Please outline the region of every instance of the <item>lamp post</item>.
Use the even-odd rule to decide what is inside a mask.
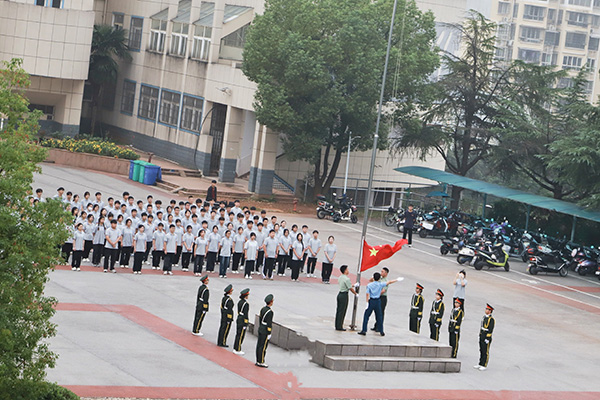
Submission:
[[[373,144],[367,191],[365,200],[364,215],[362,231],[357,270],[357,283],[360,287],[361,273],[361,268],[363,253],[363,248],[365,240],[369,216],[369,210],[371,199],[374,169],[376,158],[377,148],[384,96],[390,52],[392,43],[393,29],[397,6],[397,0],[394,0],[393,8],[391,17],[389,34],[382,81],[379,101],[377,118]],[[356,329],[356,321],[358,301],[358,297],[354,297],[353,311],[352,316],[351,329]]]
[[[347,155],[346,166],[344,183],[344,187],[343,194],[345,195],[347,191],[347,184],[349,169],[350,156],[352,140],[353,140],[351,131],[349,134],[348,144]],[[357,139],[361,138],[361,136],[357,136],[353,139]]]

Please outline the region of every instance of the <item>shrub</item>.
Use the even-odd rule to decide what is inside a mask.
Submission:
[[[98,138],[84,137],[86,138],[66,138],[62,139],[50,138],[45,138],[40,140],[40,144],[44,147],[63,149],[73,152],[78,152],[94,154],[130,160],[135,160],[139,159],[139,155],[129,148],[119,146],[112,142]]]
[[[78,400],[81,398],[68,389],[57,384],[43,381],[39,382],[30,380],[21,379],[13,381],[0,380],[0,400]]]

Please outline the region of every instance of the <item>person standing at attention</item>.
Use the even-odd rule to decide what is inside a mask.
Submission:
[[[348,278],[349,273],[348,266],[343,264],[340,268],[341,275],[338,279],[339,288],[339,292],[337,296],[337,302],[335,322],[335,329],[338,331],[344,331],[346,330],[343,326],[344,321],[348,305],[348,294],[349,290],[354,296],[359,296],[352,284],[349,277]]]
[[[452,348],[452,352],[451,357],[456,359],[457,354],[460,336],[460,328],[463,318],[463,311],[461,308],[461,303],[459,299],[454,299],[454,307],[451,313],[450,318],[448,329],[449,331],[449,343]]]
[[[416,219],[416,215],[413,205],[409,205],[407,211],[403,215],[404,220],[405,220],[403,228],[403,239],[407,239],[408,235],[408,246],[412,248],[412,235],[414,226]]]
[[[264,298],[266,305],[261,310],[259,316],[259,320],[258,337],[256,351],[256,366],[264,368],[268,368],[268,366],[265,362],[266,352],[271,335],[272,329],[273,314],[272,308],[274,300],[274,296],[271,293]]]
[[[319,232],[316,230],[312,231],[313,237],[309,239],[307,249],[308,258],[307,265],[307,277],[315,277],[314,273],[317,260],[318,254],[321,249],[322,244],[320,239],[318,238]]]
[[[277,254],[277,250],[279,246],[279,241],[275,237],[275,230],[271,229],[268,236],[263,243],[263,249],[266,257],[265,260],[265,265],[263,273],[265,279],[273,280],[274,267],[275,265]]]
[[[445,307],[443,302],[443,298],[444,294],[440,289],[437,289],[435,299],[432,304],[429,321],[430,331],[430,338],[436,341],[439,341],[439,333],[442,322],[443,314],[444,316]]]
[[[466,287],[467,283],[466,276],[466,270],[460,270],[455,277],[453,282],[454,288],[454,294],[453,301],[459,299],[461,304],[461,308],[464,314],[464,306]]]
[[[422,318],[424,298],[423,299],[422,292],[424,287],[417,282],[415,292],[411,299],[411,307],[409,315],[409,330],[418,334],[420,333],[420,327]]]
[[[490,305],[486,303],[485,314],[482,320],[479,336],[479,347],[480,355],[479,364],[474,366],[475,369],[479,369],[481,371],[486,371],[489,360],[489,349],[491,345],[492,339],[492,334],[495,327],[495,320],[492,314],[494,308]]]
[[[238,355],[242,355],[246,354],[242,350],[242,344],[244,340],[247,327],[249,323],[249,305],[248,300],[250,289],[246,288],[240,292],[240,300],[238,301],[237,308],[238,315],[236,321],[237,330],[236,331],[236,336],[234,342],[234,348],[233,353]]]
[[[245,267],[244,274],[246,279],[252,279],[252,274],[254,270],[255,265],[258,254],[258,244],[256,241],[256,234],[253,232],[251,232],[248,241],[244,245],[244,249]]]
[[[111,222],[111,226],[105,233],[106,241],[105,245],[104,272],[108,272],[109,267],[113,273],[117,273],[114,267],[116,261],[116,257],[118,249],[118,245],[121,239],[121,233],[119,229],[117,229],[117,220],[113,219]]]
[[[216,187],[217,182],[216,180],[212,180],[211,185],[208,189],[207,192],[206,201],[209,202],[213,201],[217,201],[217,185]]]
[[[134,255],[133,274],[141,274],[142,264],[143,260],[146,250],[147,241],[146,240],[145,227],[142,223],[138,226],[138,230],[134,237],[133,242]]]
[[[209,309],[209,291],[208,287],[209,279],[208,275],[204,275],[199,279],[202,283],[198,290],[196,302],[195,316],[192,330],[192,334],[196,336],[203,336],[203,333],[200,332],[204,318]]]
[[[304,260],[304,256],[306,253],[306,249],[303,243],[303,235],[299,232],[296,237],[296,241],[292,245],[292,253],[291,270],[292,268],[291,276],[291,280],[297,282]]]
[[[322,273],[321,271],[322,279],[322,283],[329,284],[332,271],[333,267],[333,263],[336,257],[337,247],[334,243],[334,236],[329,236],[328,243],[324,246],[323,251],[324,258],[322,264]]]
[[[230,295],[233,291],[233,288],[231,284],[228,284],[224,290],[224,295],[221,301],[220,310],[221,308],[221,318],[220,327],[218,333],[217,345],[220,347],[229,347],[227,344],[227,339],[233,319],[233,314],[234,302]]]
[[[373,274],[371,282],[367,285],[366,292],[366,299],[368,303],[368,306],[364,313],[362,330],[357,334],[365,336],[367,329],[369,319],[372,313],[375,312],[376,318],[376,325],[375,325],[381,336],[385,336],[381,314],[381,300],[380,298],[382,293],[387,286],[396,282],[403,280],[403,278],[398,278],[395,280],[384,282],[380,282],[381,274],[377,272]]]

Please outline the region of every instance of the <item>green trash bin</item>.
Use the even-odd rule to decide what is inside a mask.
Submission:
[[[140,180],[139,179],[140,169],[140,163],[143,162],[139,160],[135,160],[134,162],[133,160],[133,170],[131,176],[131,180],[136,181]]]
[[[138,166],[139,164],[139,171],[136,181],[142,183],[144,182],[145,172],[145,167],[150,163],[148,163],[144,161],[139,161]]]

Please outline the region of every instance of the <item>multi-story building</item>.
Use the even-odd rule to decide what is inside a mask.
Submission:
[[[0,4],[0,61],[7,61],[17,57],[23,59],[23,67],[31,76],[31,85],[26,93],[33,108],[42,110],[44,115],[40,123],[42,130],[48,133],[60,131],[73,135],[79,132],[82,98],[87,77],[94,18],[93,0],[2,0]]]

